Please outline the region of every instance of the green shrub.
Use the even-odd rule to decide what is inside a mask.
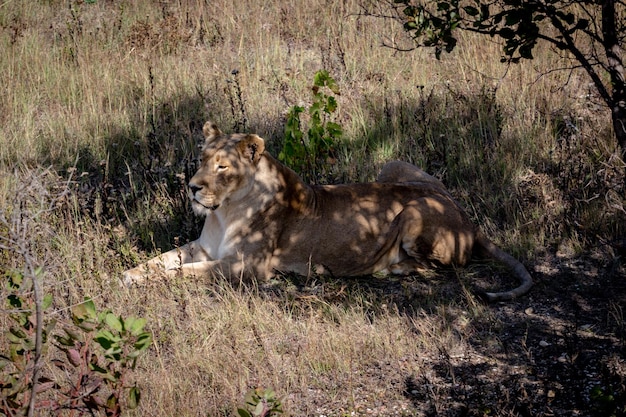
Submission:
[[[246,395],[244,400],[245,404],[243,408],[238,408],[237,410],[239,417],[272,417],[283,412],[280,400],[276,397],[275,392],[271,389],[265,389],[257,388],[249,391]]]
[[[41,306],[37,308],[32,283],[23,274],[16,272],[7,275],[6,285],[8,290],[7,303],[12,324],[5,333],[8,341],[8,352],[0,354],[0,392],[4,401],[0,402],[0,414],[11,416],[26,415],[29,410],[49,410],[56,414],[64,410],[72,410],[96,415],[102,411],[108,416],[120,416],[124,408],[131,409],[138,407],[141,392],[136,385],[128,385],[129,371],[135,368],[137,358],[151,345],[151,334],[144,331],[145,320],[131,317],[125,319],[108,311],[97,312],[94,302],[89,298],[72,309],[72,324],[65,325],[60,333],[53,336],[53,344],[50,337],[58,322],[46,315],[40,320],[36,318],[52,305],[52,297],[48,294],[44,296]],[[56,377],[50,373],[39,372],[44,355],[54,358],[51,362],[61,371],[65,378]],[[38,349],[37,326],[42,326],[41,343]],[[38,269],[36,280],[42,276],[42,269]],[[33,393],[37,394],[36,401],[31,404]]]
[[[342,135],[342,127],[330,119],[338,107],[335,95],[341,94],[335,81],[325,69],[315,73],[314,84],[312,88],[313,100],[308,109],[309,121],[309,129],[305,132],[302,128],[301,114],[306,110],[301,106],[293,106],[288,113],[285,129],[283,148],[279,154],[279,159],[303,176],[306,181],[317,182],[327,173],[327,166],[333,162],[336,144]],[[327,94],[325,90],[329,90],[332,94]]]

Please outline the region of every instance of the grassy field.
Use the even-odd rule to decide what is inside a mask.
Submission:
[[[88,296],[103,310],[145,318],[154,342],[128,378],[143,390],[140,407],[126,415],[159,416],[232,416],[249,389],[273,387],[288,416],[417,415],[476,416],[623,415],[626,398],[624,240],[626,226],[624,162],[618,159],[609,116],[582,72],[548,71],[563,65],[554,51],[538,48],[535,60],[510,67],[500,63],[500,46],[490,39],[463,37],[455,53],[436,61],[429,50],[400,53],[381,46],[383,40],[408,41],[397,23],[363,16],[360,1],[122,1],[69,2],[51,1],[9,1],[0,5],[0,85],[0,268],[6,272],[43,266],[42,287],[54,298],[46,317],[70,324],[69,310]],[[327,69],[342,90],[335,119],[345,130],[334,159],[316,182],[338,183],[373,180],[380,166],[393,158],[412,162],[441,179],[490,238],[522,261],[538,282],[530,295],[514,302],[486,307],[471,294],[474,288],[508,288],[513,284],[497,265],[485,263],[401,279],[332,279],[287,277],[259,286],[241,286],[222,281],[175,279],[130,289],[118,285],[122,270],[197,237],[202,220],[191,215],[184,186],[194,171],[203,122],[214,119],[225,132],[253,132],[265,138],[274,156],[281,150],[286,115],[293,105],[309,105],[314,73]],[[49,377],[64,378],[54,363],[56,352],[48,350],[42,372]],[[0,315],[2,330],[9,327],[9,314]],[[0,352],[5,352],[9,343],[0,338]],[[2,302],[11,294],[3,285]]]

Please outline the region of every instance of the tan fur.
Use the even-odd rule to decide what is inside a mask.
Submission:
[[[412,165],[401,162],[392,162],[384,166],[377,182],[365,184],[314,186],[305,184],[295,173],[265,152],[263,139],[253,134],[224,135],[212,122],[206,122],[203,131],[206,138],[199,170],[190,181],[189,190],[193,211],[206,217],[201,236],[195,241],[166,253],[124,273],[125,284],[133,284],[162,273],[166,274],[202,275],[215,273],[244,278],[265,280],[280,272],[293,272],[303,275],[315,273],[343,276],[355,276],[383,272],[408,275],[432,264],[465,265],[471,258],[474,247],[508,265],[523,284],[510,292],[486,294],[489,300],[511,299],[527,292],[533,282],[522,265],[479,234],[464,211],[450,195],[441,182]]]

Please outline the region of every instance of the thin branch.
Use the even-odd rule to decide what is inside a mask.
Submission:
[[[408,48],[404,48],[394,45],[387,44],[383,39],[381,46],[391,49],[392,49],[397,52],[409,52],[414,51],[420,47],[422,47],[420,45],[416,45],[415,47]]]
[[[549,17],[552,24],[561,34],[564,38],[567,50],[571,52],[580,63],[592,80],[601,96],[607,105],[610,105],[612,101],[611,95],[606,88],[597,72],[596,72],[588,59],[576,45],[570,34],[559,19],[555,16],[551,15]]]
[[[42,296],[39,284],[39,278],[31,263],[29,267],[33,284],[35,300],[36,320],[35,349],[35,354],[32,379],[32,390],[29,403],[28,416],[30,417],[34,417],[36,401],[37,387],[39,383],[39,375],[42,367],[42,363],[41,359],[42,355],[43,337],[43,319]]]

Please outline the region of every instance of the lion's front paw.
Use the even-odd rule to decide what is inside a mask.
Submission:
[[[137,267],[123,272],[121,282],[122,285],[129,288],[135,285],[138,285],[144,282],[146,277],[146,272],[144,268]]]

